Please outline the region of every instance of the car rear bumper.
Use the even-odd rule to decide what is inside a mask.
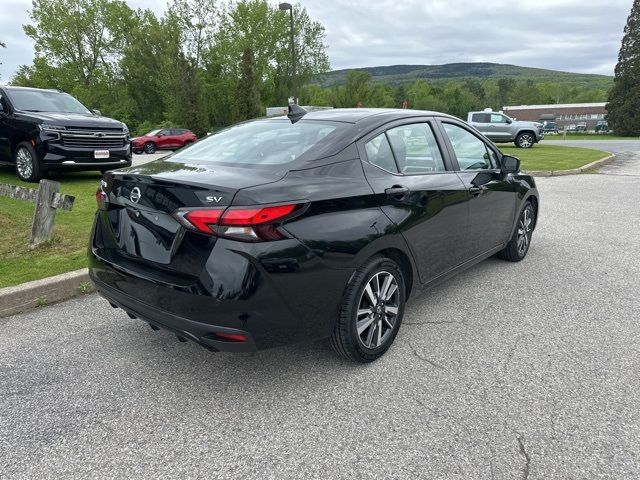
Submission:
[[[352,273],[352,269],[337,269],[326,267],[322,261],[305,246],[295,239],[253,244],[217,239],[209,257],[202,262],[193,257],[193,272],[177,273],[147,261],[125,257],[116,250],[104,248],[101,237],[104,233],[99,221],[94,230],[92,245],[89,250],[89,272],[98,292],[113,304],[152,324],[176,332],[179,336],[193,340],[209,349],[221,351],[251,351],[330,336],[338,316],[345,287]],[[216,333],[243,334],[248,341],[241,343],[216,340]]]
[[[167,311],[145,303],[115,288],[110,287],[105,283],[99,280],[95,274],[90,272],[90,276],[98,292],[113,306],[124,310],[130,317],[142,319],[151,325],[171,331],[179,337],[193,341],[212,351],[241,352],[252,352],[257,350],[255,342],[250,332],[244,330],[212,325],[195,321],[167,312]],[[224,340],[217,334],[240,335],[247,339],[243,342]]]

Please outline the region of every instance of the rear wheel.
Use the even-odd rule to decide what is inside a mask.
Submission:
[[[146,142],[144,146],[144,152],[148,154],[154,154],[156,151],[156,145],[152,142]]]
[[[28,182],[37,182],[43,177],[43,172],[41,164],[36,151],[29,142],[22,142],[16,146],[14,159],[17,176],[22,180]]]
[[[534,146],[535,140],[533,134],[529,132],[524,132],[519,134],[516,138],[515,145],[519,148],[530,148]]]
[[[357,270],[347,289],[344,302],[337,322],[330,340],[330,345],[339,355],[354,361],[364,363],[374,361],[385,353],[393,342],[398,331],[403,317],[405,300],[405,284],[402,270],[395,261],[382,256],[375,256]]]
[[[535,219],[535,214],[534,209],[531,203],[528,201],[521,213],[514,233],[511,239],[505,248],[498,253],[498,257],[513,262],[518,262],[525,258],[531,243],[532,236]]]

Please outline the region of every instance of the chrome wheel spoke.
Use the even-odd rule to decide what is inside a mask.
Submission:
[[[382,323],[380,320],[377,325],[377,334],[376,347],[380,346],[382,343]]]
[[[387,291],[387,295],[384,299],[385,302],[389,301],[395,293],[396,292],[398,287],[397,284],[394,279],[393,283],[389,289],[388,293]]]
[[[389,305],[388,305],[385,307],[387,315],[388,314],[397,315],[398,311],[398,307]]]
[[[373,324],[373,326],[369,329],[366,340],[364,341],[365,345],[369,348],[371,348],[374,334],[376,329],[377,324]]]
[[[374,317],[375,316],[371,315],[370,316],[358,322],[357,327],[358,335],[361,335],[374,321]]]
[[[371,287],[371,283],[368,283],[366,287],[364,292],[370,305],[373,307],[377,304],[377,299]]]

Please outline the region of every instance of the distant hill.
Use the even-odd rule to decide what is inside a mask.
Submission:
[[[433,83],[441,83],[453,80],[462,80],[466,78],[475,78],[481,80],[504,78],[513,78],[517,80],[524,80],[531,79],[537,82],[563,82],[595,88],[609,88],[613,82],[613,77],[604,75],[584,74],[518,66],[505,64],[487,63],[452,63],[441,65],[397,65],[359,68],[354,70],[362,70],[370,73],[374,81],[390,85],[397,85],[412,82],[418,79],[423,79]],[[351,69],[333,71],[318,77],[318,82],[323,86],[330,86],[343,83],[347,72]]]

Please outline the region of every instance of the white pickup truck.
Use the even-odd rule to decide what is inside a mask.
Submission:
[[[509,143],[514,142],[517,147],[522,148],[530,148],[544,138],[544,127],[542,123],[533,122],[517,121],[500,112],[494,112],[490,109],[486,109],[481,112],[469,112],[467,122],[478,130],[489,139],[496,143]]]

